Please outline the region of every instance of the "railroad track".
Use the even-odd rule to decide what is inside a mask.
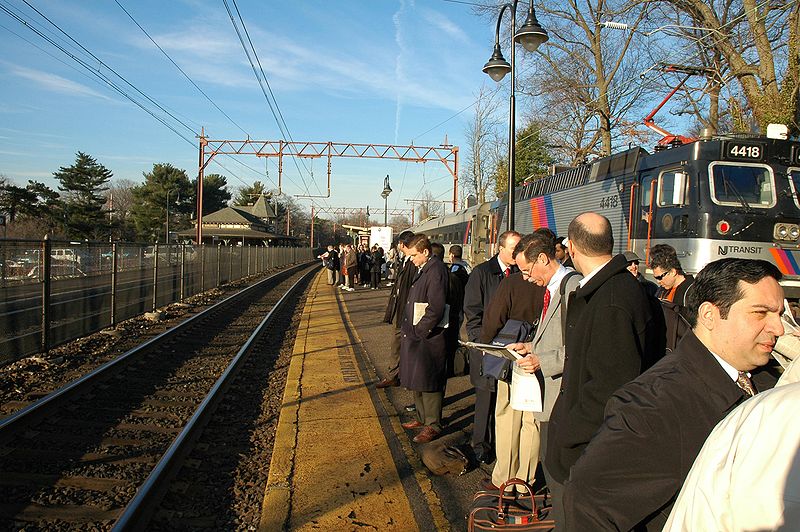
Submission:
[[[104,366],[5,419],[0,420],[0,521],[5,529],[90,530],[122,530],[142,528],[155,512],[171,478],[178,470],[240,368],[254,365],[247,357],[251,352],[280,344],[287,332],[274,323],[276,316],[294,311],[282,308],[295,302],[297,289],[304,286],[316,267],[305,266],[279,273],[223,301]],[[160,512],[161,527],[169,527],[170,513]]]

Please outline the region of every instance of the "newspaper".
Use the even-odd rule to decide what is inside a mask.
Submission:
[[[413,309],[414,311],[413,316],[412,325],[416,326],[420,321],[424,315],[428,306],[427,302],[424,303],[416,302]],[[435,327],[448,328],[449,324],[450,305],[445,303],[444,313],[442,319]]]
[[[523,358],[524,357],[512,349],[502,346],[496,346],[496,345],[465,341],[459,341],[459,344],[468,347],[474,348],[482,351],[487,354],[500,357],[503,357],[513,361]]]

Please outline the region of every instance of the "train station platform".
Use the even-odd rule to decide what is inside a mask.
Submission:
[[[490,466],[484,465],[461,476],[435,476],[426,469],[418,455],[422,445],[411,442],[416,431],[405,431],[400,425],[414,416],[404,408],[413,402],[412,393],[399,387],[375,389],[388,366],[392,325],[381,322],[391,289],[372,290],[361,288],[349,293],[328,285],[323,271],[312,282],[296,338],[271,460],[269,478],[262,509],[261,530],[353,530],[367,528],[382,530],[465,530],[470,503],[483,478],[490,475]],[[448,380],[443,413],[444,431],[440,439],[450,444],[468,442],[475,400],[467,376]]]

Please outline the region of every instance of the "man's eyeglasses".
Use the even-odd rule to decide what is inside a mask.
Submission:
[[[669,274],[669,271],[666,271],[659,275],[654,275],[654,278],[659,281],[663,279],[665,276]]]

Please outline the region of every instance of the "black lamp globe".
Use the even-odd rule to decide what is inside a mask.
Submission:
[[[514,41],[523,45],[526,50],[530,52],[536,51],[540,45],[546,42],[549,38],[546,31],[540,26],[531,6],[524,24],[514,35]]]
[[[495,44],[494,51],[489,61],[484,66],[482,70],[492,78],[496,82],[501,81],[505,76],[505,75],[511,71],[511,66],[503,57],[499,44]]]

